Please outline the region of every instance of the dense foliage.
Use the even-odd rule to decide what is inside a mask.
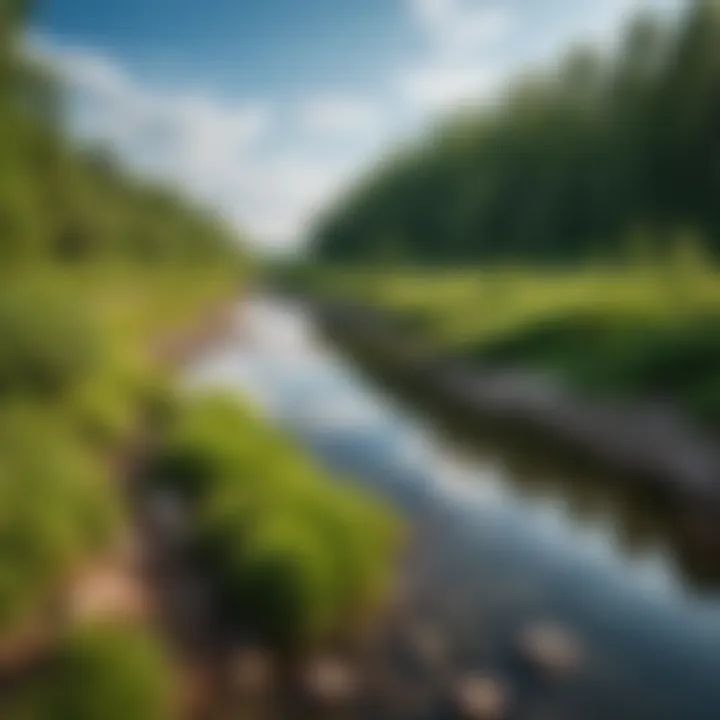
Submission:
[[[314,246],[318,258],[334,261],[439,263],[526,261],[548,263],[575,263],[590,260],[614,260],[632,254],[664,255],[672,244],[705,242],[714,256],[720,255],[718,147],[720,68],[720,4],[715,0],[692,0],[677,28],[650,16],[637,17],[617,49],[601,54],[588,48],[575,49],[553,70],[524,77],[496,104],[455,117],[437,128],[430,138],[402,152],[374,171],[318,225]]]
[[[66,306],[52,292],[30,292],[25,288],[6,288],[0,296],[0,335],[2,342],[0,349],[0,399],[13,396],[43,398],[57,397],[74,384],[80,382],[92,373],[98,359],[97,334],[79,309]]]
[[[195,530],[194,545],[221,596],[231,617],[277,649],[293,651],[352,630],[375,608],[386,592],[394,547],[398,538],[396,524],[386,511],[356,488],[328,477],[284,437],[273,432],[250,411],[231,401],[217,397],[202,397],[191,401],[181,414],[154,471],[155,481],[179,490],[188,501]]]
[[[63,424],[34,408],[19,406],[11,408],[4,407],[0,416],[0,567],[0,639],[18,624],[32,619],[40,604],[61,583],[80,560],[107,547],[119,516],[118,500],[96,465]]]
[[[167,663],[160,648],[150,636],[137,630],[109,625],[84,629],[78,632],[64,643],[52,678],[47,707],[47,717],[59,720],[107,720],[131,718],[138,720],[160,720],[171,717],[171,701]]]
[[[169,720],[174,714],[168,662],[158,641],[146,629],[100,622],[75,631],[62,639],[53,663],[46,667],[34,678],[28,691],[11,703],[3,716],[13,720],[158,720]]]

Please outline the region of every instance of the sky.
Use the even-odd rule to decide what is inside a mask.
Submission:
[[[292,252],[302,248],[317,213],[339,198],[355,177],[396,144],[412,137],[458,106],[488,102],[514,73],[526,66],[549,62],[576,40],[609,43],[633,9],[640,6],[673,7],[674,0],[314,0],[47,0],[37,10],[28,41],[33,52],[55,67],[70,90],[69,128],[81,141],[106,145],[132,170],[171,183],[218,212],[244,231],[248,242],[260,250]]]

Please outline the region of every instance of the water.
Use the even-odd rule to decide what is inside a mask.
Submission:
[[[522,717],[550,717],[707,719],[720,718],[720,596],[698,581],[670,534],[648,513],[629,511],[600,481],[562,476],[549,465],[520,462],[523,458],[491,444],[460,442],[456,433],[448,433],[440,421],[390,392],[319,337],[311,320],[295,307],[259,298],[238,310],[244,338],[220,349],[197,368],[192,381],[234,390],[252,398],[275,422],[281,423],[330,466],[389,497],[416,523],[420,535],[418,574],[428,590],[424,612],[452,638],[458,668],[510,677],[526,711]],[[546,621],[558,622],[573,632],[587,649],[586,670],[560,687],[538,686],[518,663],[513,649],[519,628]]]

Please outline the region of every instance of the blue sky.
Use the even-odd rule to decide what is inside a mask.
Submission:
[[[380,79],[382,71],[399,53],[411,48],[415,39],[406,22],[402,3],[391,0],[209,0],[129,0],[120,1],[65,0],[47,4],[37,23],[69,41],[102,47],[105,51],[124,60],[132,70],[150,74],[163,81],[197,82],[215,91],[232,94],[247,92],[263,96],[287,91],[310,82],[318,88],[341,89],[348,83],[363,86]]]
[[[633,8],[643,5],[674,5],[674,0],[331,0],[50,0],[40,4],[30,41],[34,50],[57,68],[72,90],[72,130],[81,138],[108,143],[133,169],[170,180],[248,230],[254,243],[263,248],[291,249],[298,247],[315,212],[336,197],[354,176],[395,142],[415,132],[460,104],[490,100],[508,76],[527,64],[546,62],[577,38],[607,43]]]

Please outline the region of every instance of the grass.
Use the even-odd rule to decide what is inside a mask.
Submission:
[[[236,276],[222,269],[145,268],[96,265],[72,268],[35,267],[4,272],[0,285],[0,648],[5,654],[33,652],[33,637],[39,632],[50,649],[47,659],[29,681],[0,698],[0,716],[21,719],[69,718],[75,720],[120,717],[159,719],[173,716],[169,704],[171,673],[161,658],[162,650],[146,631],[133,623],[115,632],[85,627],[87,620],[68,617],[57,623],[56,609],[63,606],[77,573],[115,558],[129,525],[119,478],[118,452],[129,443],[155,400],[174,406],[172,378],[155,351],[158,338],[192,328],[203,315],[232,297]]]
[[[444,354],[487,365],[530,368],[552,374],[565,383],[584,392],[624,398],[647,398],[671,401],[704,423],[720,423],[720,273],[702,263],[673,261],[651,265],[555,271],[517,268],[492,270],[322,269],[311,279],[316,292],[338,298],[357,301],[386,310],[429,345]]]
[[[152,399],[172,401],[173,395],[166,367],[160,367],[152,347],[158,335],[191,326],[195,319],[231,295],[234,277],[219,270],[201,272],[166,268],[146,269],[96,266],[82,269],[37,268],[4,276],[0,292],[0,494],[4,511],[0,515],[0,644],[22,636],[25,628],[42,617],[79,569],[114,552],[126,520],[116,478],[118,449],[128,442]]]
[[[351,632],[385,600],[400,532],[399,524],[393,514],[356,486],[329,475],[286,436],[274,431],[250,409],[227,397],[201,395],[182,408],[162,446],[152,477],[162,485],[170,487],[188,502],[195,547],[202,565],[222,599],[230,623],[249,623],[253,631],[275,652],[300,651]]]

